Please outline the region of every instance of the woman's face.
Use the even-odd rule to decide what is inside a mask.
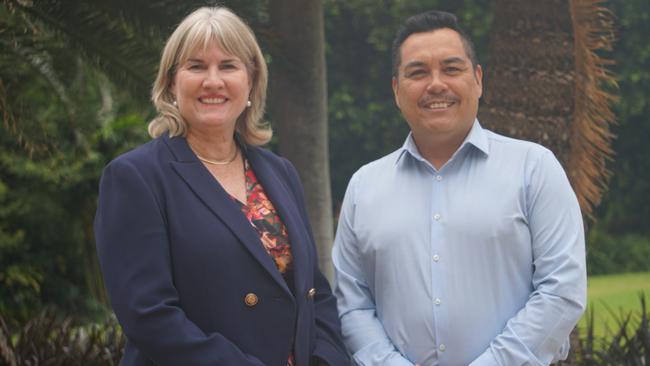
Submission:
[[[182,116],[187,122],[190,131],[202,131],[206,132],[218,131],[229,136],[233,133],[237,119],[246,107],[251,87],[251,82],[245,65],[238,57],[228,54],[214,42],[204,50],[195,51],[185,62],[179,64],[172,85],[172,91],[175,96],[178,108]]]

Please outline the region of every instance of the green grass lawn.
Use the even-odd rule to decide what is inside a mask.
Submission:
[[[614,331],[618,330],[616,318],[621,319],[621,314],[625,315],[631,312],[639,313],[641,307],[639,297],[639,292],[645,292],[646,304],[650,305],[650,271],[643,273],[635,273],[595,276],[588,277],[588,305],[587,314],[593,307],[594,315],[595,334],[599,336],[608,336],[607,329]],[[581,320],[579,324],[581,334],[584,334],[584,330],[586,325],[586,314]],[[646,310],[650,310],[650,306]]]

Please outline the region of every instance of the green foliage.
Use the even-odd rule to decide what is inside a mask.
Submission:
[[[98,178],[103,166],[112,156],[144,139],[142,117],[136,130],[130,124],[124,124],[124,120],[134,120],[134,116],[126,116],[109,122],[99,130],[81,138],[94,148],[86,150],[61,138],[56,149],[34,154],[32,159],[14,142],[3,141],[4,146],[14,147],[0,152],[0,178],[5,194],[0,196],[2,207],[0,213],[0,312],[16,319],[27,319],[44,304],[55,303],[83,313],[94,308],[92,297],[94,291],[101,291],[101,286],[93,286],[88,281],[99,281],[95,266],[94,241],[92,235],[92,223]],[[59,128],[65,132],[67,124],[60,124]],[[127,126],[122,129],[112,130],[121,125]]]
[[[648,320],[650,313],[644,296],[640,294],[641,312],[631,312],[624,316],[619,317],[617,327],[611,334],[603,338],[597,337],[594,332],[594,310],[589,311],[587,315],[588,323],[585,334],[580,340],[580,347],[578,351],[576,365],[593,366],[644,366],[650,358],[650,328]]]
[[[102,72],[85,60],[82,52],[74,53],[48,25],[35,18],[30,18],[1,2],[0,7],[0,90],[0,115],[4,116],[0,129],[0,248],[0,312],[17,323],[31,318],[45,304],[56,304],[81,314],[92,314],[102,309],[96,301],[105,302],[95,254],[92,227],[98,178],[102,168],[113,156],[146,139],[144,115],[136,110],[148,110],[111,84]]]
[[[588,281],[588,312],[594,311],[595,316],[593,330],[594,334],[598,337],[606,337],[611,336],[611,330],[615,328],[618,320],[628,313],[639,311],[639,293],[650,294],[650,272],[642,272],[640,273],[631,273],[608,275],[589,276]],[[578,324],[581,330],[586,328],[588,318],[585,314],[581,319]]]
[[[618,235],[605,232],[602,227],[598,226],[589,231],[587,238],[587,251],[588,275],[606,274],[626,272],[639,272],[650,271],[650,238],[644,235],[631,233]]]
[[[650,169],[650,145],[648,141],[650,134],[650,103],[647,98],[650,93],[650,45],[647,41],[647,35],[650,31],[650,3],[644,0],[617,0],[606,3],[618,18],[618,38],[613,55],[616,63],[613,70],[619,78],[620,99],[615,108],[619,124],[612,130],[618,137],[614,144],[615,158],[609,165],[613,173],[610,188],[599,211],[599,222],[595,225],[602,226],[602,230],[621,236],[634,233],[650,238],[650,226],[646,223],[650,215],[650,180],[648,176]],[[650,257],[646,255],[645,260],[650,262]]]

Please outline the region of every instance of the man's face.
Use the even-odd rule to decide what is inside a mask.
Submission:
[[[396,103],[416,136],[434,136],[452,141],[462,140],[470,130],[478,111],[478,102],[482,92],[482,72],[479,65],[474,71],[460,36],[456,31],[446,28],[442,28],[429,32],[411,34],[400,47],[401,59],[397,76],[392,82]]]

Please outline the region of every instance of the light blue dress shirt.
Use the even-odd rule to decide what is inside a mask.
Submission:
[[[569,349],[568,337],[584,310],[586,303],[586,279],[583,223],[577,199],[560,164],[549,150],[537,144],[501,136],[483,129],[476,120],[466,139],[448,162],[438,171],[420,155],[410,134],[402,148],[359,169],[350,180],[339,221],[333,253],[339,313],[345,342],[359,365],[411,365],[418,363],[427,366],[547,365],[552,361],[565,358]]]

